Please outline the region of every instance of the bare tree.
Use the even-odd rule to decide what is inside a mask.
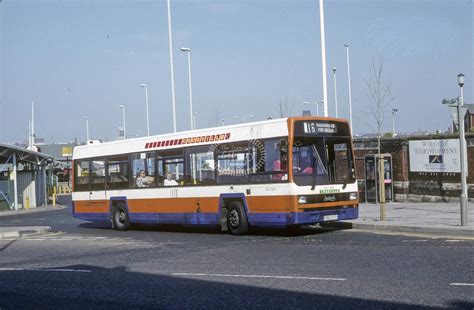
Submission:
[[[213,111],[209,118],[209,126],[212,127],[217,127],[221,125],[223,121],[223,116],[219,105]]]
[[[367,94],[368,101],[370,105],[370,112],[372,115],[376,125],[378,141],[377,150],[378,148],[379,168],[379,180],[380,210],[380,220],[385,220],[385,203],[384,168],[384,163],[381,154],[381,142],[382,130],[384,122],[386,109],[388,108],[393,100],[391,89],[391,83],[386,80],[384,76],[384,68],[382,60],[376,62],[373,57],[368,76],[366,80]]]
[[[295,104],[294,99],[292,103],[289,103],[288,98],[289,97],[285,97],[285,98],[283,101],[280,97],[279,104],[279,116],[282,118],[287,117],[291,115]]]

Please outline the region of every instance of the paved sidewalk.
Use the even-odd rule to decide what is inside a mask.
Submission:
[[[10,210],[0,211],[0,217],[5,216],[9,216],[23,214],[31,213],[44,212],[59,210],[67,208],[67,206],[57,204],[55,208],[51,205],[43,206],[39,206],[35,208],[25,209],[14,210]]]
[[[373,204],[361,204],[359,210],[359,219],[345,222],[335,223],[335,226],[349,227],[366,230],[429,234],[433,235],[444,236],[474,237],[474,203],[468,203],[468,225],[464,227],[460,225],[460,206],[459,202],[453,203],[417,203],[410,202],[406,203],[390,203],[386,204],[386,221],[380,221],[380,206]]]
[[[16,226],[18,227],[0,227],[0,239],[8,238],[7,239],[24,237],[27,236],[47,234],[51,231],[51,227],[47,226]],[[51,204],[47,206],[40,206],[35,208],[25,209],[21,209],[17,211],[13,210],[4,211],[0,211],[0,218],[4,216],[12,216],[21,214],[36,213],[53,211],[68,208],[62,205],[57,205],[54,208]],[[0,225],[1,226],[1,221]]]
[[[11,238],[16,238],[35,235],[40,235],[49,233],[51,231],[51,227],[47,226],[25,226],[23,227],[0,227],[0,239],[6,238],[10,239]]]

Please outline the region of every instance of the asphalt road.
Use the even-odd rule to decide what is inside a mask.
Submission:
[[[124,232],[112,231],[109,225],[89,223],[72,218],[67,210],[0,217],[0,226],[49,225],[54,229],[50,235],[0,241],[0,309],[47,308],[128,308],[198,308],[357,309],[446,309],[474,309],[474,241],[454,240],[385,235],[345,230],[304,229],[293,235],[277,230],[258,230],[247,236],[236,237],[209,229],[139,227],[135,230]]]

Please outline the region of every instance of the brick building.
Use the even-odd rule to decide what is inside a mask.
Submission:
[[[395,201],[454,201],[459,199],[460,193],[460,173],[452,172],[419,172],[411,171],[410,166],[410,154],[409,149],[410,141],[438,141],[448,139],[456,139],[455,135],[448,135],[444,136],[418,136],[397,138],[386,138],[381,140],[381,153],[388,153],[392,155],[393,171],[393,180]],[[355,139],[354,143],[356,167],[357,178],[359,183],[359,189],[361,201],[365,201],[365,176],[364,159],[366,154],[377,154],[377,139],[373,139]],[[472,201],[474,198],[474,134],[470,133],[466,134],[468,166],[468,195]]]
[[[468,132],[474,132],[474,104],[466,104],[467,108],[468,108],[467,112],[465,116],[465,131]]]

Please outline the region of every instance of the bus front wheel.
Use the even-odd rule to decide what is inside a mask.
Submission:
[[[114,207],[113,212],[113,218],[114,228],[119,231],[124,231],[128,230],[130,226],[130,222],[128,214],[126,209],[122,204],[118,204]]]
[[[227,216],[227,223],[229,231],[234,235],[245,235],[248,231],[248,223],[246,214],[242,204],[236,201],[232,201],[228,207]]]

